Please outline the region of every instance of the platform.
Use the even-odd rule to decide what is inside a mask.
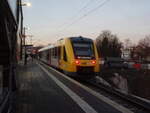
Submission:
[[[25,66],[24,66],[20,64],[18,68],[18,76],[19,86],[20,86],[17,93],[15,105],[14,109],[15,113],[122,113],[120,112],[124,113],[128,112],[131,113],[133,112],[126,110],[128,109],[122,109],[122,112],[120,106],[115,105],[116,107],[112,106],[112,104],[110,101],[110,105],[106,98],[107,103],[103,101],[106,99],[102,99],[102,100],[86,90],[81,86],[74,83],[68,79],[59,76],[52,73],[46,68],[45,68],[37,62],[35,61],[29,63]]]

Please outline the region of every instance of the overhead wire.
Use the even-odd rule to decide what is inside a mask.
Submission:
[[[76,23],[85,17],[94,12],[105,5],[106,3],[110,1],[111,0],[105,0],[104,2],[99,5],[95,8],[86,13],[80,17],[76,20],[74,21],[70,24],[67,26],[70,26]]]
[[[105,5],[107,4],[105,3],[107,3],[111,0],[104,0],[102,3],[100,0],[100,4],[96,7],[92,9],[86,13],[81,16],[80,17],[69,24],[63,29],[59,31],[61,32],[65,30],[76,23],[82,19],[86,17],[97,10]],[[90,2],[93,0],[90,0],[87,4],[87,5],[91,3]],[[84,6],[86,7],[81,8],[82,10],[86,8],[88,6]]]
[[[69,18],[69,20],[73,20],[75,18],[82,12],[94,1],[95,2],[99,0],[89,0],[82,8],[78,10],[76,14]],[[58,27],[60,28],[69,23],[67,22],[69,21],[65,22],[61,25]]]
[[[80,13],[85,9],[94,1],[99,1],[97,0],[89,0],[89,2],[87,2],[87,4],[82,8],[77,12]]]

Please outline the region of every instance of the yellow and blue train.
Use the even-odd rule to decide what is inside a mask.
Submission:
[[[98,74],[100,70],[99,65],[99,59],[97,49],[95,44],[94,41],[88,38],[83,37],[79,36],[81,37],[71,37],[58,40],[57,43],[48,46],[43,48],[38,51],[39,59],[45,63],[46,63],[51,66],[57,68],[61,70],[66,74],[70,76],[82,78],[87,77],[93,78],[96,74]]]

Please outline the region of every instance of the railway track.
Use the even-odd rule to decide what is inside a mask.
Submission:
[[[150,103],[147,102],[135,97],[134,96],[122,93],[112,88],[102,84],[103,83],[97,83],[95,79],[83,81],[79,80],[74,79],[79,82],[83,85],[84,85],[101,94],[102,94],[112,100],[118,103],[136,113],[149,113],[150,109]],[[53,74],[59,74],[62,73],[64,75],[63,73],[56,69],[54,68],[52,69],[52,68],[48,68],[48,65],[41,63],[39,64],[43,65],[45,68],[50,69],[52,70],[50,70]],[[59,73],[57,72],[59,71]],[[73,79],[72,77],[71,79]]]
[[[90,87],[98,92],[102,93],[106,96],[114,101],[115,101],[120,104],[126,107],[135,112],[139,112],[139,113],[143,112],[144,113],[144,112],[149,113],[150,111],[150,103],[147,102],[135,97],[134,96],[122,93],[120,91],[116,90],[115,89],[108,86],[106,86],[101,83],[96,83],[95,80],[90,80],[92,81],[86,81],[86,86],[87,84],[89,88]]]

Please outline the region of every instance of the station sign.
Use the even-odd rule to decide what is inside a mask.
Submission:
[[[27,55],[28,54],[32,54],[33,49],[33,45],[27,45],[25,46],[26,50]]]

